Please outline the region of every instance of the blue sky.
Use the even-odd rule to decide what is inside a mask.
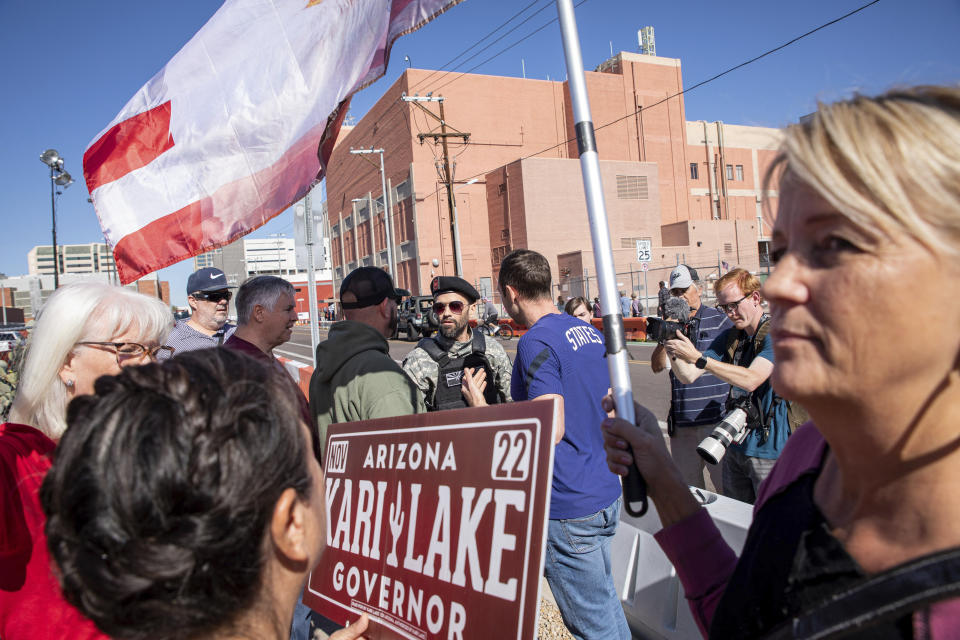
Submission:
[[[81,158],[86,147],[139,88],[203,25],[222,3],[218,0],[169,0],[162,2],[35,0],[0,0],[0,74],[5,88],[0,96],[0,203],[4,240],[0,254],[0,272],[10,275],[26,274],[28,249],[51,241],[49,174],[38,156],[47,147],[59,150],[76,182],[62,195],[58,209],[58,243],[81,243],[103,241],[82,177]],[[884,0],[779,52],[687,94],[686,118],[780,127],[815,109],[816,102],[846,97],[854,91],[875,93],[897,84],[960,82],[960,0]],[[867,0],[812,0],[803,3],[769,0],[654,2],[619,0],[587,0],[576,10],[585,66],[591,70],[613,51],[638,51],[636,29],[647,24],[656,27],[657,55],[681,58],[684,84],[689,87],[865,4]],[[418,68],[438,68],[529,4],[531,0],[467,0],[417,32],[396,41],[386,76],[354,97],[351,114],[359,119],[405,68],[404,55]],[[563,79],[564,63],[558,28],[554,23],[474,72],[520,77],[523,59],[527,77]],[[453,63],[452,70],[465,71],[556,16],[554,3],[540,0],[522,18],[545,6],[542,11],[503,40],[471,60]],[[185,304],[184,286],[193,261],[185,261],[161,271],[161,278],[170,280],[174,304]],[[249,237],[292,232],[292,214],[288,210]]]

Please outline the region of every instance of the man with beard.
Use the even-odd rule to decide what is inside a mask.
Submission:
[[[403,368],[423,394],[428,411],[432,411],[495,404],[509,401],[512,365],[503,348],[496,339],[472,330],[469,325],[469,308],[480,297],[475,288],[461,277],[439,276],[431,281],[431,292],[434,297],[433,310],[440,322],[439,332],[435,336],[422,339],[404,360]]]
[[[425,410],[421,393],[389,354],[387,338],[395,334],[398,318],[398,302],[405,293],[395,288],[391,276],[377,267],[359,267],[346,276],[340,287],[340,305],[346,319],[332,325],[327,340],[317,346],[316,366],[310,382],[310,411],[316,419],[321,445],[325,445],[325,435],[330,424],[420,413]]]
[[[190,275],[187,282],[187,300],[191,310],[191,316],[186,320],[179,320],[169,334],[165,344],[174,348],[176,353],[215,347],[223,344],[236,328],[227,322],[228,308],[232,293],[229,289],[235,287],[227,284],[227,278],[222,270],[207,266]],[[159,358],[164,359],[171,357],[165,353],[160,351]]]

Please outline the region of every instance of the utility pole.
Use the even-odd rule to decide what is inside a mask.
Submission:
[[[440,122],[440,133],[422,133],[418,135],[421,145],[428,138],[441,141],[443,154],[442,178],[446,187],[455,262],[455,275],[462,278],[463,272],[459,233],[453,191],[453,173],[449,155],[447,139],[451,137],[462,138],[464,143],[468,141],[470,133],[455,131],[448,131],[444,113],[444,97],[440,96],[434,97],[430,93],[426,96],[409,96],[403,95],[401,99],[406,102],[412,102],[426,113]],[[421,104],[423,102],[439,102],[439,117]]]

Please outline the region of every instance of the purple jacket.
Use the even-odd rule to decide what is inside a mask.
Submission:
[[[737,556],[724,540],[706,509],[700,509],[697,513],[655,534],[655,538],[675,568],[684,587],[690,608],[703,636],[707,637],[714,613],[737,562]],[[812,423],[807,423],[792,434],[771,473],[760,487],[754,510],[754,514],[772,497],[779,493],[805,472],[818,467],[823,459],[826,443]],[[939,640],[960,637],[960,598],[938,602],[929,607],[929,616],[914,615],[914,638]]]

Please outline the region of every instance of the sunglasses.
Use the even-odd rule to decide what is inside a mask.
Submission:
[[[214,291],[210,292],[197,292],[192,294],[192,297],[216,303],[223,301],[229,301],[232,297],[232,292],[228,291]]]
[[[442,314],[448,306],[452,314],[461,314],[465,308],[465,304],[460,301],[453,301],[449,303],[434,302],[433,307],[433,311],[438,315]]]

